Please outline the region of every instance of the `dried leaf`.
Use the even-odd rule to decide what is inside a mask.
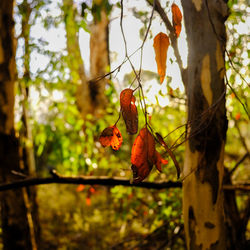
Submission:
[[[118,150],[120,147],[123,141],[122,135],[121,134],[117,127],[114,125],[115,126],[108,127],[103,130],[99,138],[99,140],[102,146],[104,147],[111,146],[114,150]]]
[[[154,43],[153,45],[155,52],[155,61],[156,59],[158,73],[160,77],[160,82],[161,84],[164,80],[166,72],[166,66],[167,52],[169,45],[169,40],[168,36],[164,33],[161,32],[157,34],[154,39]]]
[[[145,179],[147,177],[151,170],[153,166],[155,160],[154,155],[155,157],[155,143],[154,138],[147,128],[142,128],[144,129],[141,129],[139,134],[136,138],[135,140],[132,148],[131,159],[133,175],[133,181],[134,183],[138,183]]]
[[[182,14],[179,8],[176,4],[172,4],[171,8],[172,14],[172,22],[174,27],[175,33],[177,37],[178,38],[180,34],[181,30],[181,28]]]
[[[162,158],[159,152],[155,151],[155,163],[156,167],[160,173],[162,171],[161,166],[163,163],[164,165],[168,164],[168,161]]]
[[[101,134],[99,138],[99,140],[101,144],[103,147],[107,147],[111,145],[111,143],[113,136],[114,132],[113,134],[113,127],[108,127],[104,129]]]
[[[124,120],[126,125],[127,132],[131,134],[136,134],[138,130],[138,115],[137,108],[135,104],[136,99],[133,94],[133,90],[131,89],[125,89],[121,92],[120,97],[120,102],[122,114]]]
[[[120,148],[123,141],[123,139],[121,133],[116,126],[113,126],[113,133],[114,133],[113,137],[111,141],[111,146],[114,150],[118,150]]]

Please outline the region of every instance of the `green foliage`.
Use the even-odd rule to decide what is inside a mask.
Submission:
[[[110,81],[105,93],[109,101],[105,116],[97,118],[90,114],[83,121],[77,108],[75,96],[77,85],[72,83],[80,77],[76,73],[70,76],[68,64],[73,62],[65,41],[64,48],[57,50],[49,49],[48,42],[45,36],[38,39],[30,35],[30,44],[31,58],[42,55],[48,60],[45,67],[31,70],[31,81],[26,84],[37,98],[30,101],[31,105],[30,110],[37,170],[37,175],[48,176],[50,170],[55,169],[61,174],[68,175],[96,175],[115,176],[131,178],[130,155],[132,146],[135,136],[127,135],[125,126],[121,117],[117,125],[123,136],[123,144],[119,151],[115,152],[110,148],[102,148],[98,140],[100,134],[103,129],[114,124],[119,117],[119,96],[116,80]],[[181,213],[181,190],[173,189],[157,191],[118,186],[113,188],[95,187],[97,192],[90,194],[89,187],[85,187],[82,192],[77,192],[75,186],[63,185],[49,185],[38,187],[38,193],[39,207],[42,226],[44,249],[82,249],[107,249],[122,242],[126,242],[119,249],[131,249],[139,244],[143,245],[143,240],[152,235],[159,228],[163,228],[170,242],[174,241],[171,249],[182,249],[184,240],[179,236],[175,239],[178,229],[183,233]],[[147,109],[150,118],[149,123],[153,130],[164,136],[168,145],[172,148],[179,164],[183,166],[186,115],[185,110],[185,94],[178,89],[171,89],[172,79],[168,78],[166,90],[161,89],[155,92],[152,98],[146,97]],[[229,89],[227,100],[229,127],[227,139],[225,165],[231,170],[246,150],[242,144],[242,138],[247,141],[249,137],[248,118],[243,107]],[[231,9],[231,14],[228,20],[228,34],[230,38],[228,48],[234,66],[244,77],[249,71],[249,67],[246,63],[246,58],[249,59],[249,51],[246,51],[247,36],[237,32],[238,24],[246,22],[246,10],[237,6],[245,1],[229,0],[228,5]],[[36,7],[32,9],[33,15],[32,25],[39,23],[47,30],[59,28],[67,23],[67,16],[72,14],[73,8],[63,9],[67,15],[62,15],[61,10],[55,18],[50,16],[51,8],[50,3],[43,1],[38,1]],[[102,8],[109,14],[113,6],[107,1],[95,1],[90,7],[84,1],[81,5],[81,16],[76,12],[77,17],[76,22],[72,23],[72,35],[75,36],[80,27],[89,32],[87,16],[92,15],[94,19],[100,20]],[[229,82],[243,102],[247,105],[250,93],[247,85],[232,68],[231,62],[227,61],[226,66],[228,73]],[[159,181],[176,180],[176,171],[173,163],[161,146],[157,143],[157,149],[165,158],[169,160],[169,164],[163,167],[162,174],[153,169],[148,181]],[[142,71],[141,77],[145,93],[149,94],[153,87],[151,81],[157,79],[157,74],[150,71]],[[133,9],[135,16],[142,21],[141,38],[144,37],[150,13]],[[145,120],[140,103],[141,96],[137,90],[136,95],[139,114],[139,128],[145,126]],[[245,163],[236,172],[234,179],[248,180],[250,173],[245,170]],[[133,72],[124,77],[123,84],[127,87],[134,83],[135,76]],[[18,15],[26,18],[22,5],[18,5]],[[245,197],[239,197],[238,203],[243,210]],[[17,128],[21,128],[21,121],[18,121]],[[91,205],[88,204],[87,198],[91,198]],[[62,2],[57,4],[62,10]],[[247,57],[240,56],[246,52]],[[119,1],[116,6],[121,7]],[[23,97],[18,93],[19,99]]]

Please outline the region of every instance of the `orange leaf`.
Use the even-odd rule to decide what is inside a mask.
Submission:
[[[155,143],[154,138],[147,128],[142,128],[144,129],[141,129],[139,134],[136,138],[135,140],[132,148],[131,159],[132,166],[131,166],[133,173],[133,181],[134,183],[138,183],[145,179],[147,177],[151,170],[153,166],[155,159],[154,161],[155,151]]]
[[[123,141],[123,139],[121,133],[116,126],[113,126],[113,133],[114,133],[113,137],[111,141],[111,146],[114,150],[118,150],[120,148]]]
[[[171,8],[172,14],[172,22],[174,27],[175,33],[177,37],[178,38],[180,34],[181,30],[181,28],[182,14],[179,8],[176,4],[172,4]]]
[[[167,52],[169,45],[169,40],[168,36],[164,33],[161,32],[157,34],[154,39],[154,43],[153,45],[155,52],[155,61],[156,59],[158,73],[160,77],[160,82],[161,84],[164,80],[164,79],[166,72],[166,66]]]
[[[91,192],[89,193],[95,193],[96,192],[95,188],[91,187],[90,187],[89,191]]]
[[[235,120],[239,120],[241,116],[242,115],[238,112],[237,114],[236,112],[235,119]]]
[[[162,171],[161,166],[162,164],[166,165],[164,164],[168,164],[168,161],[162,158],[159,152],[155,151],[155,163],[157,169],[159,169],[157,170],[161,172]]]
[[[89,206],[91,205],[91,198],[90,197],[86,197],[86,205]]]
[[[122,114],[124,120],[126,125],[127,132],[131,134],[136,134],[138,130],[138,115],[137,108],[135,104],[136,99],[133,94],[133,90],[131,89],[125,89],[121,92],[120,97],[120,102]]]
[[[77,192],[80,192],[84,190],[85,186],[86,185],[81,184],[80,183],[76,189]]]
[[[116,126],[115,124],[114,126],[105,128],[102,132],[99,138],[99,140],[102,146],[104,147],[111,146],[114,150],[118,150],[120,147],[123,141],[123,140],[122,136],[120,132]]]
[[[105,147],[109,146],[111,145],[111,141],[113,137],[113,129],[112,127],[108,127],[104,129],[101,134],[99,138],[99,140],[102,146]]]

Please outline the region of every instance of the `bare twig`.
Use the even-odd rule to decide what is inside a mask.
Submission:
[[[245,158],[246,160],[248,156],[249,158],[249,153],[247,152],[246,154],[241,157],[241,158],[230,171],[228,174],[231,175],[235,172],[234,171],[239,167],[237,166],[241,166],[239,165],[245,161]]]

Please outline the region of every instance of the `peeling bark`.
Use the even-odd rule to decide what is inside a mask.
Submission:
[[[187,0],[183,0],[184,17],[187,35],[188,49],[189,47],[187,80],[185,83],[188,101],[188,121],[190,125],[188,131],[189,140],[186,144],[185,162],[184,166],[183,175],[185,176],[193,171],[194,173],[187,177],[183,183],[183,209],[186,239],[188,249],[226,249],[224,218],[222,183],[224,171],[223,158],[224,160],[224,146],[226,137],[227,123],[225,105],[224,61],[224,50],[226,42],[224,22],[227,16],[227,7],[225,1]]]

